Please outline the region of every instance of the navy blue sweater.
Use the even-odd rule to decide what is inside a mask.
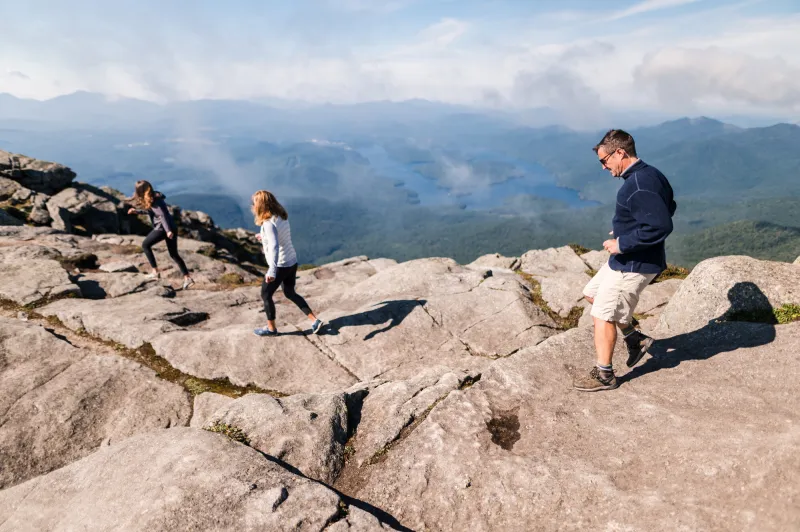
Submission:
[[[665,240],[673,229],[672,218],[677,207],[673,197],[673,191],[666,177],[657,169],[640,160],[628,168],[623,176],[624,182],[617,194],[616,211],[613,220],[614,237],[618,238],[620,254],[610,256],[609,266],[612,270],[647,274],[658,273],[666,269]]]

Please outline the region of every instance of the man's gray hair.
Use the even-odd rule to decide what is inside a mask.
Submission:
[[[634,139],[630,134],[620,129],[611,129],[606,133],[602,139],[593,149],[596,153],[602,146],[607,153],[611,153],[621,148],[631,157],[637,157]]]

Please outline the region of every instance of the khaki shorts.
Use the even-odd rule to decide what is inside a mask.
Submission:
[[[592,306],[591,316],[609,322],[613,322],[623,325],[631,323],[635,308],[638,303],[640,295],[646,286],[655,278],[657,274],[648,274],[614,271],[606,263],[584,288],[583,293],[586,297],[593,298],[594,302]]]

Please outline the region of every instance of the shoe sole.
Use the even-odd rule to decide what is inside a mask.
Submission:
[[[617,384],[600,387],[590,388],[582,388],[573,386],[574,390],[585,392],[595,392],[600,391],[611,390],[615,389],[619,387],[619,383],[615,383]]]
[[[637,357],[636,356],[633,360],[629,359],[626,363],[627,367],[630,368],[634,367],[643,357],[648,351],[652,346],[654,342],[653,338],[648,337],[641,349]]]
[[[260,334],[253,332],[254,335],[258,337],[268,337],[275,336],[279,335],[277,333],[269,334]]]

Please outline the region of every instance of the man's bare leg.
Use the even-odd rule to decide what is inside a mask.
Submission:
[[[615,322],[609,322],[593,317],[594,323],[594,338],[597,357],[597,366],[612,366],[613,352],[617,336],[617,328]]]

